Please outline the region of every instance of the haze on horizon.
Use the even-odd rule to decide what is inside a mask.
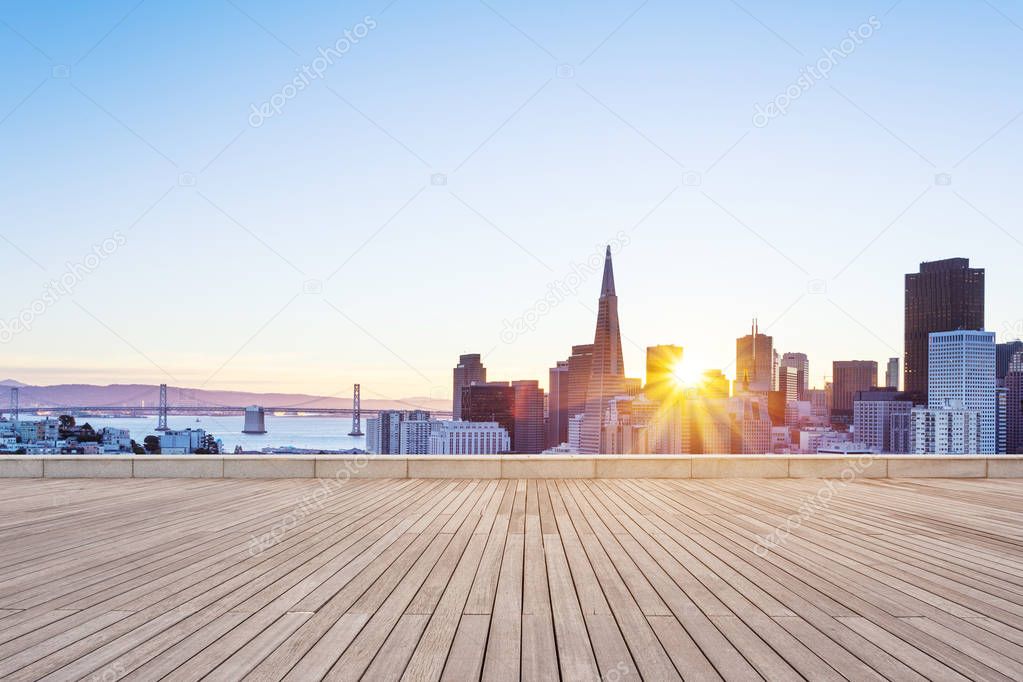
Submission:
[[[779,351],[806,351],[816,386],[836,359],[877,359],[902,355],[903,276],[924,261],[959,256],[986,270],[986,325],[1002,341],[1023,334],[1018,280],[1023,246],[1019,184],[1023,143],[1023,13],[1009,3],[856,2],[835,6],[747,1],[683,7],[663,2],[525,2],[296,2],[284,6],[264,0],[166,3],[109,0],[86,7],[23,0],[0,7],[0,148],[2,155],[0,262],[6,275],[0,321],[8,325],[29,310],[30,328],[0,335],[0,375],[28,383],[162,383],[199,388],[343,395],[359,381],[365,398],[447,397],[459,353],[482,352],[491,379],[539,379],[576,344],[591,342],[601,273],[586,264],[617,242],[614,258],[627,376],[642,377],[647,345],[680,343],[693,373],[734,363],[735,341],[756,317]],[[794,92],[783,115],[757,115],[787,91]],[[834,62],[825,78],[806,71],[829,53]],[[505,331],[527,315],[535,321],[524,334]],[[852,50],[835,58],[851,30],[860,36]],[[316,59],[338,45],[346,49],[325,66]],[[55,294],[49,281],[70,283]]]

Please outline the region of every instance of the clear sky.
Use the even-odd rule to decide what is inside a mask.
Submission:
[[[614,261],[628,375],[641,377],[645,345],[683,344],[692,372],[718,366],[732,376],[735,337],[746,332],[754,314],[780,350],[809,353],[813,382],[820,385],[833,359],[884,359],[902,353],[902,277],[922,261],[962,255],[987,270],[987,326],[1003,339],[1023,332],[1021,297],[1023,141],[1023,8],[1006,0],[867,2],[478,1],[274,2],[259,0],[133,0],[81,3],[8,0],[0,4],[0,263],[4,271],[0,374],[31,383],[130,382],[343,394],[358,380],[366,397],[448,396],[458,353],[483,352],[492,379],[540,378],[576,344],[592,341],[600,272],[578,267],[624,233]],[[506,322],[535,317],[526,333],[507,332]],[[553,305],[538,305],[554,283],[561,287]],[[46,282],[63,278],[69,286],[55,295]]]

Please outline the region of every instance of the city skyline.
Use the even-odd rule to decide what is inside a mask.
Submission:
[[[732,365],[735,340],[755,316],[778,350],[809,354],[809,387],[820,387],[834,360],[902,357],[902,279],[922,262],[962,255],[987,271],[986,325],[1002,342],[1023,332],[1013,280],[1022,246],[1014,218],[1023,206],[1014,190],[1023,103],[1013,66],[1023,54],[1012,14],[948,3],[886,7],[744,4],[699,9],[571,3],[554,19],[539,4],[445,7],[436,4],[346,7],[312,1],[287,11],[265,2],[182,5],[174,16],[157,4],[109,3],[98,9],[67,7],[56,18],[30,2],[0,11],[7,90],[0,98],[0,142],[10,163],[0,196],[8,210],[0,250],[9,282],[0,319],[7,325],[28,310],[32,327],[3,338],[0,375],[29,383],[143,383],[343,395],[360,382],[367,398],[450,397],[452,357],[479,352],[498,376],[547,380],[548,371],[593,326],[600,268],[566,284],[616,239],[625,370],[639,377],[647,345],[681,344],[693,373]],[[272,116],[252,115],[330,47],[339,55]],[[829,50],[842,52],[831,69],[775,116],[769,106]],[[510,343],[501,336],[552,292],[560,302]],[[953,33],[968,49],[951,56],[934,37]],[[70,272],[68,294],[47,288]],[[186,45],[177,29],[195,30]]]

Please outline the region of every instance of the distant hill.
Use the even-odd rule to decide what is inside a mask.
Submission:
[[[124,407],[153,406],[159,402],[159,385],[117,384],[103,386],[87,384],[63,384],[47,386],[33,386],[9,379],[0,382],[1,387],[19,387],[19,404],[21,408],[46,408],[63,406]],[[318,396],[305,394],[269,393],[196,389],[168,386],[168,404],[212,408],[226,406],[243,406],[255,404],[268,407],[350,408],[352,403],[351,392],[341,396]],[[443,411],[452,409],[450,400],[420,397],[385,400],[362,397],[363,409],[422,409]],[[0,394],[0,410],[6,408],[7,396]]]

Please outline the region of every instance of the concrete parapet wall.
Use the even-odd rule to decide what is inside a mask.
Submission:
[[[81,456],[46,455],[0,456],[0,478],[242,478],[265,479],[294,478],[473,478],[477,479],[542,478],[680,478],[685,479],[752,478],[1023,478],[1023,456],[833,456],[817,455],[795,456],[686,455],[598,456],[572,455],[428,456],[199,455]]]

